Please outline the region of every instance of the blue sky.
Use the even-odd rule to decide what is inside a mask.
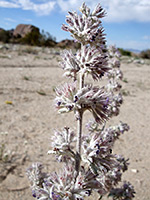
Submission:
[[[107,16],[103,20],[103,25],[105,29],[106,37],[109,44],[114,44],[118,47],[125,48],[130,48],[142,50],[150,48],[150,0],[89,0],[85,0],[86,3],[92,10],[99,2],[107,12]],[[68,38],[70,39],[69,33],[65,32],[61,30],[61,24],[65,22],[65,18],[68,10],[78,10],[81,5],[81,0],[4,0],[0,1],[0,27],[8,30],[14,28],[21,23],[28,24],[32,24],[40,28],[40,30],[44,29],[46,31],[50,32],[59,41]]]

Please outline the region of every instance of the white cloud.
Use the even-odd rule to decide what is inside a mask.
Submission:
[[[19,3],[21,8],[24,10],[32,10],[36,12],[37,14],[42,15],[47,15],[53,10],[56,3],[54,1],[50,1],[46,3],[36,4],[32,2],[29,0],[18,0],[18,4]]]
[[[141,21],[141,22],[145,21],[150,22],[150,1],[148,0],[100,0],[101,5],[105,8],[106,12],[108,13],[106,19],[105,17],[105,21],[114,22],[132,21]],[[76,8],[77,11],[79,9],[77,8],[81,5],[81,1],[79,0],[57,0],[57,2],[62,11],[68,12],[66,11],[69,10],[73,10]],[[97,4],[97,0],[85,0],[85,3],[93,9],[96,5]]]
[[[0,7],[9,8],[19,8],[19,5],[15,3],[6,1],[0,1]]]
[[[20,8],[24,10],[30,10],[35,12],[40,15],[46,15],[51,14],[49,13],[53,10],[56,3],[57,2],[52,1],[48,1],[45,3],[37,3],[39,4],[32,2],[34,1],[28,0],[12,0],[11,2],[7,1],[0,1],[0,7],[11,8]]]
[[[79,0],[66,0],[68,1],[64,0],[57,0],[57,4],[58,4],[61,10],[61,11],[66,12],[70,10],[78,10],[81,5],[81,1]]]
[[[112,0],[109,5],[108,10],[108,16],[107,20],[110,21],[120,21],[118,22],[125,21],[141,21],[139,22],[146,21],[150,21],[149,12],[150,14],[150,4],[149,0],[128,0],[124,1],[118,0]]]
[[[98,0],[105,9],[108,14],[107,15],[104,19],[105,21],[112,22],[134,21],[146,22],[150,22],[150,1],[148,0]],[[0,0],[0,7],[11,8],[20,8],[24,10],[30,10],[35,12],[40,15],[46,15],[50,14],[51,11],[59,7],[61,11],[66,13],[69,10],[78,10],[81,5],[81,1],[79,0],[10,0],[2,1]],[[92,9],[97,5],[98,1],[96,0],[85,0],[85,3]],[[56,7],[54,6],[57,5]]]

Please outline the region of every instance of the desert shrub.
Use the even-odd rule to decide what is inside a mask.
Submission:
[[[49,32],[45,32],[43,29],[41,33],[40,36],[41,34],[40,40],[40,44],[41,46],[52,47],[56,45],[56,37],[52,36]]]
[[[150,49],[148,49],[146,50],[141,52],[139,56],[142,58],[146,59],[150,59]]]
[[[42,33],[38,32],[40,31],[35,30],[27,34],[22,38],[19,39],[19,42],[23,44],[26,44],[34,46],[42,46],[51,47],[55,46],[56,42],[56,38],[51,35],[50,33],[42,31]]]
[[[0,32],[0,41],[4,43],[8,43],[11,37],[10,31],[2,30]]]
[[[118,49],[121,54],[121,55],[126,56],[131,56],[132,54],[130,51],[122,49],[123,48],[118,48]]]
[[[24,53],[32,54],[37,55],[38,54],[38,50],[33,47],[29,46],[26,47],[26,48],[21,51]]]
[[[20,41],[20,43],[25,44],[36,46],[39,46],[40,45],[40,41],[41,35],[38,31],[34,30],[36,31],[33,31],[27,34],[22,38],[18,41]]]
[[[8,163],[12,161],[14,156],[13,153],[15,152],[11,152],[9,149],[8,151],[8,147],[5,147],[7,146],[3,143],[0,143],[0,163]]]

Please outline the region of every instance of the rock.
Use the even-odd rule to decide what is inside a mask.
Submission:
[[[144,64],[144,60],[140,59],[136,59],[132,62],[134,63],[139,64]]]
[[[138,173],[139,171],[136,169],[132,169],[130,170],[134,173]]]
[[[13,32],[13,36],[16,37],[24,37],[25,35],[34,31],[39,32],[39,28],[36,27],[32,25],[20,24],[15,28],[15,30]]]

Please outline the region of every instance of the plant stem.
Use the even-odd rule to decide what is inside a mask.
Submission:
[[[79,85],[80,83],[79,87],[80,91],[84,86],[84,73],[81,73],[80,76],[80,82]]]
[[[79,155],[81,154],[81,144],[82,130],[82,123],[83,113],[79,111],[79,119],[77,121],[77,146],[76,150]]]
[[[76,153],[76,173],[77,171],[75,179],[75,181],[79,173],[80,168],[81,154],[81,150],[82,134],[82,126],[83,112],[81,107],[81,110],[78,110],[78,114],[79,118],[77,121],[77,138]],[[80,91],[84,86],[84,74],[81,73],[80,76],[80,80],[79,87]]]
[[[77,149],[76,149],[79,155],[81,154],[81,144],[82,130],[82,120],[83,116],[82,107],[81,110],[77,111],[80,113],[78,113],[79,115],[79,119],[77,121]],[[84,86],[84,74],[82,73],[80,74],[80,78],[79,89],[81,90]]]

